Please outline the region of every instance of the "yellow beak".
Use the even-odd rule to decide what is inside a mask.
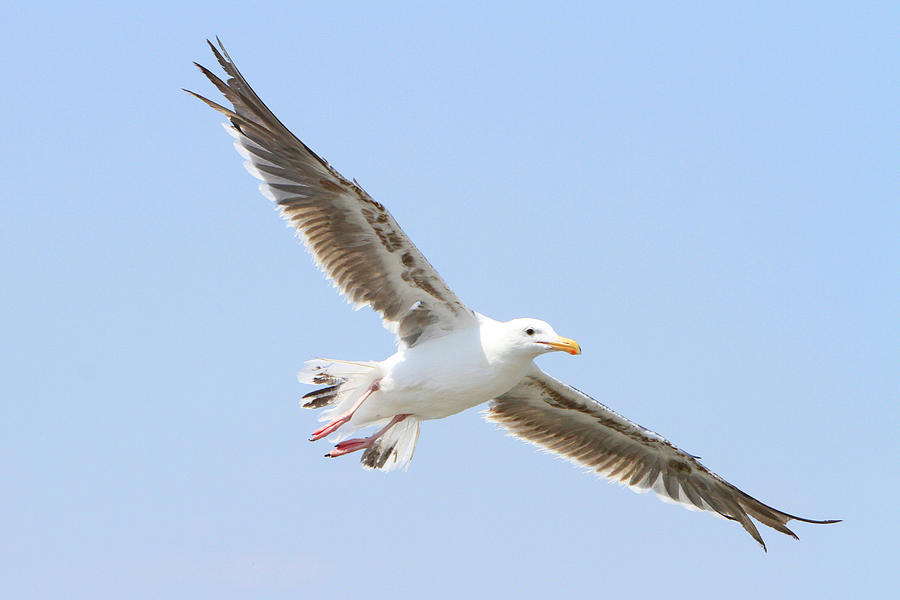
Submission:
[[[555,350],[564,351],[572,355],[581,354],[581,349],[579,344],[575,341],[571,339],[559,336],[557,340],[553,342],[543,342],[547,345],[551,347]]]

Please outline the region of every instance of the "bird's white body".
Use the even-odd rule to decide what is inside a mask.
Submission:
[[[403,346],[394,354],[381,362],[352,362],[329,359],[316,359],[308,362],[298,378],[303,382],[316,383],[316,378],[325,375],[341,381],[338,397],[331,407],[322,414],[321,420],[334,422],[344,416],[339,439],[354,431],[373,425],[382,424],[399,415],[407,415],[415,422],[447,417],[500,396],[516,386],[533,366],[533,359],[543,353],[561,349],[573,352],[581,352],[575,343],[559,336],[547,323],[534,319],[517,319],[501,322],[477,314],[471,325],[419,343],[412,347]]]
[[[516,351],[518,347],[503,343],[505,330],[504,324],[479,315],[478,324],[425,342],[410,349],[401,349],[390,357],[376,364],[373,370],[379,382],[378,389],[361,406],[349,422],[350,427],[365,426],[399,414],[409,414],[423,420],[444,418],[490,400],[508,391],[520,381],[529,368],[536,353]]]

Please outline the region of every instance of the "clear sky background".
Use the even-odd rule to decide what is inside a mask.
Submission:
[[[0,50],[3,69],[0,226],[0,479],[0,587],[7,598],[515,598],[582,597],[869,598],[896,587],[900,350],[898,8],[896,3],[710,3],[453,4],[405,9],[359,3],[200,2],[186,7],[29,2],[3,17]],[[835,526],[793,525],[801,542],[766,529],[767,555],[737,525],[618,488],[497,432],[474,409],[441,422],[425,422],[411,469],[391,475],[362,471],[355,457],[326,461],[327,444],[306,442],[317,415],[300,409],[295,371],[313,355],[379,360],[393,352],[393,340],[370,311],[352,312],[325,281],[243,168],[217,115],[179,89],[216,93],[190,61],[214,65],[203,39],[218,34],[259,94],[294,132],[384,204],[470,307],[496,318],[538,316],[583,345],[583,356],[543,356],[540,366],[663,435],[757,498],[798,515],[846,520]]]

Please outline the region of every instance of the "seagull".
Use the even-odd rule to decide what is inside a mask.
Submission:
[[[401,229],[390,213],[354,180],[348,180],[289,131],[255,94],[217,37],[218,47],[206,40],[228,78],[224,80],[200,64],[194,63],[231,104],[231,109],[184,89],[226,117],[225,126],[248,171],[261,181],[260,192],[275,203],[284,219],[293,227],[319,267],[355,308],[369,307],[379,314],[385,327],[396,335],[397,352],[383,361],[354,361],[318,358],[308,361],[297,376],[302,383],[324,386],[303,396],[302,407],[325,410],[320,420],[325,424],[311,434],[311,442],[331,436],[334,447],[324,456],[334,458],[360,451],[364,468],[388,471],[410,465],[422,421],[447,417],[487,402],[486,419],[508,429],[508,433],[638,492],[654,491],[661,499],[736,521],[766,550],[765,543],[752,519],[797,539],[786,525],[791,520],[821,524],[839,521],[801,518],[761,503],[703,466],[699,461],[658,434],[627,419],[582,392],[546,374],[532,362],[542,354],[559,351],[575,355],[582,353],[578,342],[558,335],[547,322],[529,317],[500,322],[473,311],[461,301]],[[351,433],[370,426],[378,429],[367,437],[348,438]]]

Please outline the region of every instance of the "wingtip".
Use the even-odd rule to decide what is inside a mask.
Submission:
[[[224,66],[227,64],[234,64],[218,35],[215,37],[218,48],[208,39],[206,41],[212,51],[220,63]]]
[[[842,519],[838,519],[816,520],[803,518],[801,517],[791,516],[791,519],[803,522],[814,524],[832,524],[842,522]]]
[[[193,60],[193,63],[201,72],[205,74],[208,78],[213,79],[216,77],[214,73],[211,72],[208,68],[201,64]]]
[[[180,88],[185,92],[194,97],[215,108],[214,103],[209,100],[203,96],[197,93],[192,91],[185,88]]]

